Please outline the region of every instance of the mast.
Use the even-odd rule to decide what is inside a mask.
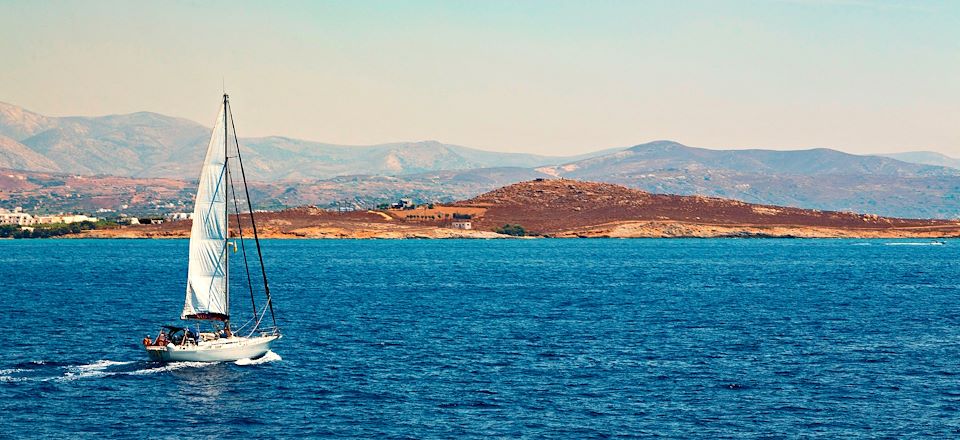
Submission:
[[[225,92],[223,96],[224,114],[224,171],[225,175],[224,180],[224,195],[225,197],[224,202],[226,209],[224,209],[225,217],[224,255],[224,272],[225,311],[228,317],[230,313],[229,268],[229,238],[230,238],[228,201],[230,196],[230,187],[227,183],[230,178],[228,147],[228,135],[229,125],[227,124],[228,112],[228,96]],[[229,319],[224,321],[225,328],[229,329]]]

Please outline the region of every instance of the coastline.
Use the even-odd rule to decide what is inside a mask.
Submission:
[[[928,226],[874,228],[851,228],[819,227],[796,225],[733,225],[694,223],[677,221],[623,221],[583,227],[543,234],[535,234],[519,237],[478,230],[460,230],[442,227],[398,224],[358,224],[349,226],[320,224],[306,227],[290,229],[267,227],[258,236],[267,239],[502,239],[573,238],[812,238],[885,239],[935,239],[960,238],[960,224]],[[91,230],[80,233],[53,237],[63,239],[180,239],[189,238],[189,228],[180,228],[149,226],[130,226],[119,229]]]

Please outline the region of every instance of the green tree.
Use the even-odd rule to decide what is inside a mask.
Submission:
[[[6,238],[15,236],[20,230],[19,226],[15,225],[0,225],[0,238]]]
[[[501,227],[496,229],[495,232],[502,234],[513,236],[525,236],[526,232],[525,228],[518,224],[513,225],[511,224],[506,224]]]

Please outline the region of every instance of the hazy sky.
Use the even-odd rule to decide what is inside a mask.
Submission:
[[[48,115],[97,115],[148,110],[213,124],[223,79],[231,96],[241,136],[281,135],[346,145],[429,139],[498,151],[570,154],[664,138],[711,148],[794,148],[823,146],[859,153],[928,149],[960,157],[960,1],[801,0],[787,1],[532,1],[510,0],[267,2],[69,2],[0,0],[0,99]]]

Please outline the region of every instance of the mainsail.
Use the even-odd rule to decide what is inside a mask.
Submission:
[[[189,264],[185,303],[180,319],[210,319],[227,320],[229,316],[228,263],[227,243],[228,235],[227,212],[227,191],[229,172],[227,165],[226,100],[225,95],[207,150],[200,176],[195,202],[192,227],[189,245]]]

